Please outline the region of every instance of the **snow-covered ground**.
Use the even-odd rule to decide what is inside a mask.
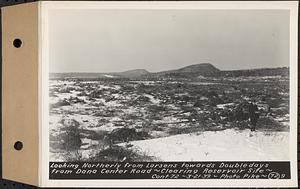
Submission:
[[[266,160],[264,161],[273,160],[289,160],[289,132],[264,132],[260,131],[252,132],[248,130],[241,130],[227,129],[229,130],[217,131],[206,131],[201,133],[185,134],[141,141],[133,141],[131,143],[136,150],[146,153],[148,155],[156,157],[163,161],[185,161],[226,160]]]

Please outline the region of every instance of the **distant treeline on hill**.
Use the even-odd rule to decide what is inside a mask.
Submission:
[[[288,76],[289,74],[289,68],[287,67],[282,67],[280,68],[267,68],[259,69],[241,70],[223,71],[220,72],[220,76],[238,77],[241,76],[276,76],[274,75]]]
[[[145,77],[160,77],[189,78],[195,78],[201,76],[199,75],[206,77],[237,77],[246,76],[244,77],[251,76],[289,76],[289,68],[287,67],[282,67],[278,68],[265,68],[259,69],[239,70],[229,70],[225,71],[214,69],[216,70],[211,70],[203,72],[203,71],[196,70],[196,71],[193,70],[181,72],[175,71],[158,73],[145,75]]]

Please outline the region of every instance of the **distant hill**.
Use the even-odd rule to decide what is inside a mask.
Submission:
[[[206,73],[216,73],[220,71],[220,70],[213,66],[212,64],[208,63],[202,63],[200,64],[196,64],[184,67],[177,70],[177,72],[189,72]]]
[[[201,64],[196,64],[173,70],[164,71],[151,74],[152,77],[170,77],[189,78],[197,77],[200,75],[209,76],[217,74],[221,71],[212,65],[213,64],[207,63],[199,63]]]
[[[133,69],[135,70],[130,70],[122,72],[115,73],[112,75],[117,75],[123,77],[138,77],[151,73],[144,69]]]

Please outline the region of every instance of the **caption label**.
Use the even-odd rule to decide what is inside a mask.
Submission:
[[[139,162],[64,162],[49,162],[49,171],[50,179],[290,179],[290,162]]]

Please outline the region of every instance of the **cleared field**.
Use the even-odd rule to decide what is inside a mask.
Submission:
[[[115,161],[126,160],[131,161],[172,160],[171,154],[166,151],[174,152],[173,159],[188,160],[214,160],[219,158],[222,153],[226,152],[238,158],[244,156],[249,157],[256,156],[267,160],[271,157],[285,159],[286,153],[282,148],[287,145],[289,129],[289,108],[288,77],[281,76],[263,77],[201,77],[196,80],[182,79],[151,79],[147,78],[139,79],[122,79],[110,77],[104,78],[83,78],[69,77],[50,79],[50,142],[51,160],[86,161]],[[256,102],[260,113],[257,125],[257,131],[250,133],[249,128],[249,117],[248,106],[250,102]],[[163,154],[158,154],[149,147],[162,146],[168,148]],[[267,154],[259,155],[260,151],[251,151],[252,145],[259,150],[261,145]],[[227,143],[232,147],[236,145],[236,152],[232,153],[228,146],[218,143]],[[268,141],[269,140],[277,140],[279,135],[283,137],[279,143]],[[185,152],[184,149],[195,152],[196,154]],[[206,153],[205,148],[213,149]],[[239,152],[241,147],[245,152]],[[180,153],[187,153],[180,157]],[[234,159],[230,155],[228,159]],[[195,142],[200,137],[199,141]]]

